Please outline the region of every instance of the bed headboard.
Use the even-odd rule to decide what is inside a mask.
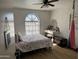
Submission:
[[[15,43],[21,42],[22,40],[21,41],[21,36],[19,34],[15,34]]]

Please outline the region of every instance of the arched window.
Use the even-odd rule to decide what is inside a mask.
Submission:
[[[40,23],[39,19],[36,15],[32,14],[28,14],[25,19],[25,23],[26,35],[31,34],[35,34],[40,33]]]

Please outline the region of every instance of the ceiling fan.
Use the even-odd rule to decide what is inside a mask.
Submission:
[[[46,7],[50,6],[54,7],[56,5],[50,4],[50,3],[58,1],[59,0],[53,0],[49,1],[47,0],[43,0],[43,2],[41,3],[34,3],[37,4],[44,4],[40,7],[43,8],[45,6]]]

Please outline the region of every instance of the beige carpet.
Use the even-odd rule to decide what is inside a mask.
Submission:
[[[43,49],[42,49],[30,52],[26,53],[23,54],[21,58],[22,59],[77,59],[77,52],[74,51],[70,49],[64,48],[62,48],[58,46],[53,46],[52,49],[45,49],[47,48]]]

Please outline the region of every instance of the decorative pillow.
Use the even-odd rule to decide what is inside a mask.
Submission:
[[[22,36],[20,32],[18,32],[18,40],[19,42],[22,41]]]
[[[21,36],[21,35],[22,34],[19,33],[15,34],[15,42],[17,43],[22,41]]]
[[[15,43],[18,43],[18,37],[16,33],[15,36]]]
[[[19,36],[18,34],[18,42],[22,41],[21,38],[20,34]]]

